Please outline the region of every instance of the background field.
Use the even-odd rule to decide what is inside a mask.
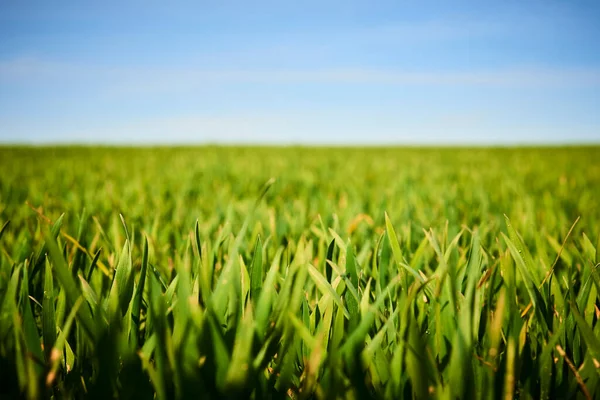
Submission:
[[[184,148],[4,147],[0,149],[0,226],[10,220],[0,237],[0,354],[2,365],[0,392],[38,397],[45,395],[151,396],[178,397],[200,392],[211,396],[300,397],[480,397],[599,397],[600,349],[600,280],[598,239],[600,235],[600,147],[479,149],[210,147]]]

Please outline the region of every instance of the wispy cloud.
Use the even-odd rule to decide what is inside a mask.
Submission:
[[[484,18],[475,19],[471,16],[463,15],[456,15],[452,18],[436,19],[426,19],[418,21],[399,22],[379,25],[368,29],[359,30],[352,35],[355,40],[374,43],[410,43],[425,44],[429,42],[445,42],[468,39],[486,39],[518,35],[514,28],[517,23],[514,16],[510,22],[503,18]],[[523,17],[518,17],[519,21],[524,21]]]
[[[302,143],[327,144],[455,144],[563,143],[567,137],[572,142],[598,142],[598,125],[535,123],[503,121],[492,115],[465,113],[431,112],[427,119],[413,117],[407,112],[396,115],[368,112],[358,112],[351,116],[343,112],[313,110],[275,114],[269,113],[226,113],[218,115],[187,114],[156,117],[146,117],[124,121],[99,121],[74,120],[58,124],[50,124],[51,130],[45,121],[22,121],[16,124],[0,120],[0,142],[22,141],[24,137],[36,143],[71,143],[75,142],[94,143],[147,144],[234,143],[259,143],[292,144]]]
[[[15,59],[7,61],[0,61],[0,83],[23,84],[68,84],[87,85],[91,88],[100,87],[103,92],[115,94],[133,94],[173,92],[192,90],[210,84],[224,85],[244,83],[294,85],[298,84],[431,86],[534,87],[600,87],[600,68],[565,68],[534,66],[494,69],[420,71],[406,70],[359,68],[267,69],[218,69],[207,70],[189,67],[181,68],[134,68],[112,67],[52,62],[35,59]]]

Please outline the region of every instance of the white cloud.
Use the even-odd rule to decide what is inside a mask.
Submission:
[[[102,143],[125,144],[177,144],[210,143],[233,144],[246,143],[285,144],[490,144],[599,142],[600,126],[574,123],[559,125],[554,124],[516,121],[504,121],[495,115],[463,113],[431,112],[426,117],[413,117],[409,112],[392,115],[384,113],[356,112],[351,116],[346,113],[327,110],[305,111],[293,113],[225,113],[218,115],[174,115],[162,117],[146,117],[135,120],[111,121],[72,120],[61,124],[48,124],[49,121],[22,121],[17,124],[0,120],[0,142],[22,141],[24,137],[34,143]]]
[[[189,67],[143,68],[110,67],[90,65],[54,62],[30,58],[0,61],[0,83],[41,85],[46,84],[72,84],[92,88],[99,87],[101,91],[114,95],[177,92],[196,89],[208,85],[231,85],[248,83],[292,85],[303,84],[382,85],[411,86],[475,86],[498,87],[600,87],[600,68],[564,68],[537,66],[532,66],[496,69],[486,69],[455,71],[449,70],[425,71],[361,68],[261,69],[207,69]]]

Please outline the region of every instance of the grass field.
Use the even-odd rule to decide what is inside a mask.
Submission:
[[[478,149],[209,147],[179,148],[3,147],[0,156],[0,397],[186,398],[200,395],[210,398],[505,398],[600,398],[600,147]]]

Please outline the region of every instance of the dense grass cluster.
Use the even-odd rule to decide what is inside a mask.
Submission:
[[[600,398],[600,148],[440,149],[213,148],[0,148],[0,397],[190,398],[355,398]]]

